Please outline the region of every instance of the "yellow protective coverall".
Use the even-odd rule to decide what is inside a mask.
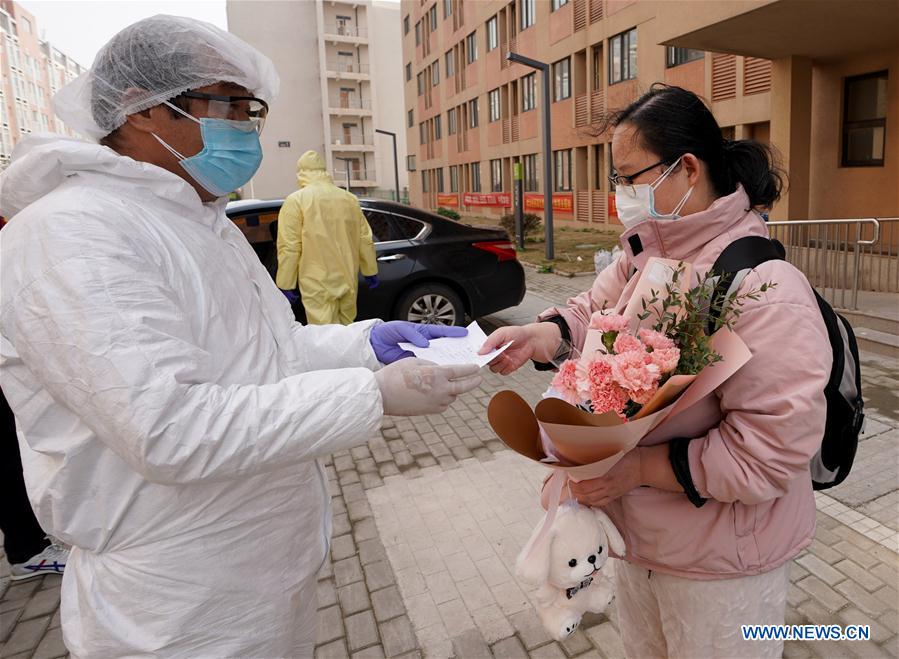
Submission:
[[[365,276],[377,275],[378,270],[371,230],[354,195],[334,185],[321,156],[313,151],[308,151],[297,162],[297,172],[300,189],[287,197],[279,213],[277,245],[278,260],[277,285],[284,290],[294,290],[298,282],[309,324],[351,324],[355,319],[359,271]]]

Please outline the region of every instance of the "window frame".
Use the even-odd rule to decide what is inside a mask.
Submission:
[[[468,107],[468,128],[473,129],[478,128],[479,122],[478,99],[474,98],[469,100],[467,103]]]
[[[503,192],[503,181],[502,158],[499,159],[491,159],[490,162],[491,192]]]
[[[414,109],[409,109],[407,113],[407,127],[410,128],[414,128],[415,123],[414,118]]]
[[[457,134],[458,130],[457,108],[454,107],[447,110],[447,135],[453,135]]]
[[[569,3],[569,0],[552,0],[551,7],[551,11],[553,12],[557,11]]]
[[[531,27],[536,24],[536,0],[520,0],[520,31],[523,31]]]
[[[570,192],[573,190],[572,185],[572,149],[560,149],[553,152],[553,192]],[[565,166],[567,160],[567,169]]]
[[[557,102],[571,98],[571,56],[560,59],[552,64],[553,80],[553,102]],[[558,73],[559,68],[564,64],[562,76]]]
[[[482,188],[480,172],[480,161],[471,162],[470,169],[471,182],[472,188],[472,192],[478,193],[482,192]]]
[[[430,25],[430,31],[433,32],[437,30],[438,26],[438,21],[437,8],[436,4],[433,4],[428,12],[428,16]]]
[[[442,124],[441,117],[439,114],[432,118],[434,141],[441,140],[442,138]]]
[[[459,193],[459,165],[449,165],[449,171],[450,193]]]
[[[534,72],[521,77],[522,101],[522,112],[527,112],[536,109],[537,105],[536,76],[536,72]],[[530,98],[530,104],[527,103]]]
[[[848,120],[850,105],[850,85],[864,80],[884,78],[889,84],[889,69],[887,69],[865,74],[853,76],[848,76],[843,79],[843,98],[841,122],[840,167],[884,167],[887,145],[886,121],[890,110],[888,106],[883,116],[874,119],[856,120],[852,121]],[[881,152],[884,156],[879,159],[871,158],[864,160],[851,160],[848,156],[848,139],[850,130],[867,129],[875,129],[882,128],[882,141]],[[887,88],[887,104],[889,105],[889,92]]]
[[[612,85],[635,79],[637,75],[637,27],[633,28],[609,37],[608,78],[608,85]],[[633,67],[630,57],[633,45]],[[619,61],[616,71],[616,57]]]
[[[522,156],[522,161],[524,180],[524,190],[527,192],[539,192],[539,181],[537,173],[537,153],[533,154],[526,154]]]
[[[486,52],[490,52],[498,47],[498,15],[495,15],[486,21]]]
[[[403,20],[403,27],[404,33],[403,31],[404,36],[409,34],[411,27],[410,16],[406,15]]]
[[[477,32],[475,30],[465,37],[466,51],[466,64],[470,65],[477,61],[478,57],[477,44]]]
[[[412,67],[411,62],[407,62],[405,66],[405,72],[406,82],[410,82],[412,78]]]
[[[488,92],[488,122],[490,123],[498,121],[502,118],[501,113],[501,97],[500,88],[496,88]]]
[[[705,57],[705,51],[695,49],[670,46],[666,46],[666,69],[674,68],[691,62],[700,60]]]
[[[455,75],[454,56],[453,50],[451,49],[445,53],[445,78],[448,79]]]
[[[440,65],[439,58],[430,64],[431,74],[432,87],[438,86],[440,82]]]

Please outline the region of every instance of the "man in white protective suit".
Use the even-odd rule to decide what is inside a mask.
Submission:
[[[410,357],[396,345],[403,340],[426,346],[431,337],[464,333],[463,329],[368,321],[345,326],[302,326],[294,321],[290,307],[238,229],[224,216],[225,194],[248,182],[262,160],[258,136],[279,82],[270,61],[241,40],[206,23],[158,15],[125,28],[100,51],[90,71],[61,90],[53,101],[58,117],[94,143],[43,135],[22,141],[0,180],[0,212],[11,220],[2,233],[2,307],[0,315],[2,386],[15,414],[29,498],[44,529],[73,547],[62,585],[62,622],[65,645],[75,657],[160,656],[312,656],[316,622],[316,575],[327,556],[331,526],[327,479],[317,458],[364,442],[378,431],[383,415],[436,414],[480,382],[475,366],[439,367]]]

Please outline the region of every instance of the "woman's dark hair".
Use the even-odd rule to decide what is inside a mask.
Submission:
[[[729,140],[724,138],[720,128],[712,113],[699,96],[683,88],[655,83],[650,90],[624,109],[608,115],[600,128],[600,133],[626,123],[634,126],[642,146],[655,153],[668,164],[686,153],[691,153],[706,163],[713,188],[719,197],[734,193],[739,182],[749,197],[751,208],[768,209],[779,199],[785,186],[786,175],[777,163],[776,150],[769,145],[752,140]]]

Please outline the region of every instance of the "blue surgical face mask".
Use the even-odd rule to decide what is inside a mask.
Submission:
[[[168,106],[192,120],[200,124],[204,148],[194,156],[185,157],[154,133],[154,137],[179,160],[181,166],[201,186],[215,196],[221,197],[239,188],[249,181],[258,169],[262,160],[262,151],[256,121],[239,121],[214,118],[196,118],[170,103],[166,102]]]

